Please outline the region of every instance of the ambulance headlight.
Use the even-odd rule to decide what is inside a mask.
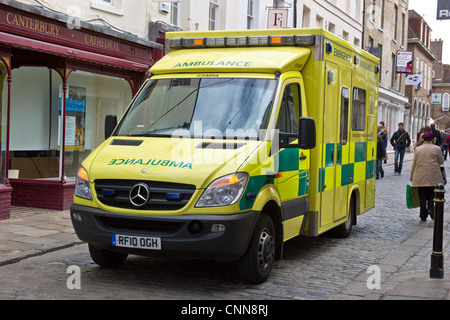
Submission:
[[[92,196],[87,172],[82,166],[78,171],[75,188],[75,196],[89,200],[92,200]]]
[[[220,178],[214,181],[207,187],[198,201],[195,207],[208,207],[225,206],[232,205],[238,201],[245,189],[247,182],[248,178],[248,174],[244,173],[237,173],[229,175]]]

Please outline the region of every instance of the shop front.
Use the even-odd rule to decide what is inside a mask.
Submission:
[[[162,45],[95,25],[81,23],[81,29],[67,24],[68,16],[11,1],[6,5],[0,2],[0,144],[1,148],[0,165],[0,220],[9,217],[10,205],[66,210],[72,205],[76,173],[81,163],[104,139],[104,119],[107,114],[121,115],[147,76],[149,68],[162,54]]]

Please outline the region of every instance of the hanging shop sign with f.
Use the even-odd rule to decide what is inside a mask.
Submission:
[[[269,9],[268,12],[268,20],[267,27],[268,29],[281,28],[286,28],[288,24],[288,13],[289,13],[288,9]]]
[[[437,7],[437,14],[436,19],[439,20],[450,20],[450,0],[438,0]]]

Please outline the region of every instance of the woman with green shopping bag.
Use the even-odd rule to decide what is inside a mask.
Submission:
[[[434,191],[437,185],[444,182],[440,166],[444,163],[441,148],[435,145],[433,141],[435,136],[433,132],[427,132],[422,137],[424,141],[422,145],[416,148],[414,154],[414,158],[411,169],[410,180],[412,183],[412,187],[417,187],[420,201],[420,219],[425,222],[429,214],[432,219],[434,218]]]

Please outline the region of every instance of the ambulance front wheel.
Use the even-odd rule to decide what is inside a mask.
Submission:
[[[269,276],[275,259],[276,240],[274,224],[271,218],[266,214],[262,213],[259,218],[254,229],[246,254],[238,262],[239,269],[242,280],[248,283],[255,284],[259,284],[265,282]]]
[[[98,248],[90,242],[88,245],[90,255],[93,261],[98,265],[104,267],[114,267],[122,265],[128,256],[127,254],[115,252],[104,249]]]

